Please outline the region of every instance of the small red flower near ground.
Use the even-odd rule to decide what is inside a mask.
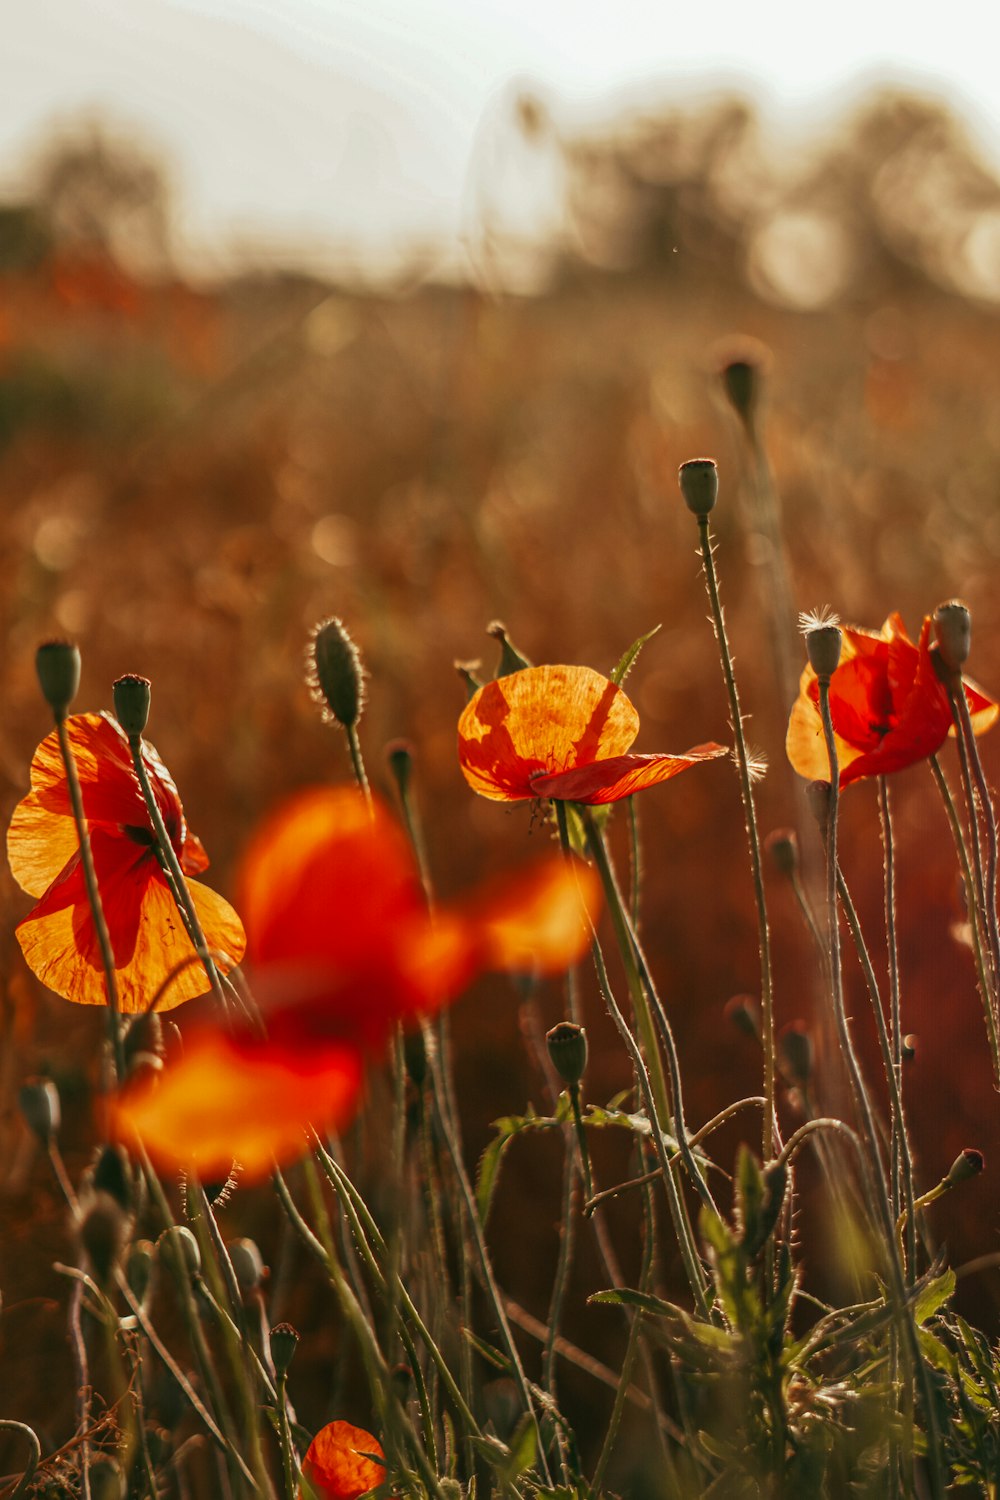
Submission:
[[[680,754],[627,754],[639,730],[639,716],[626,694],[607,678],[587,667],[553,665],[527,668],[499,678],[478,689],[459,718],[458,746],[461,769],[472,789],[488,798],[505,801],[552,798],[594,805],[614,802],[671,778],[700,762],[727,754],[724,747],[710,742]]]
[[[298,1500],[355,1500],[384,1482],[386,1475],[383,1448],[372,1434],[342,1419],[326,1425],[316,1434],[304,1457]]]
[[[195,954],[155,852],[155,839],[126,737],[115,720],[101,713],[67,717],[66,727],[80,782],[92,853],[113,951],[121,1012],[141,1013],[177,964]],[[8,834],[8,856],[13,875],[25,891],[40,899],[17,927],[17,937],[30,967],[49,988],[79,1004],[107,1004],[101,955],[87,899],[75,824],[57,735],[54,731],[38,746],[31,765],[31,790],[15,809]],[[142,747],[153,790],[172,844],[186,874],[201,872],[209,863],[203,847],[187,828],[176,786],[153,747]],[[209,945],[238,963],[246,942],[237,913],[210,888],[189,880],[189,888]],[[174,976],[156,1008],[166,1010],[209,989],[202,966],[193,964]]]
[[[831,679],[830,701],[841,784],[902,769],[938,752],[948,735],[953,723],[947,690],[936,673],[931,646],[931,618],[924,619],[918,643],[910,641],[898,612],[891,614],[879,633],[844,625],[840,663]],[[787,756],[797,773],[811,780],[830,780],[830,769],[819,708],[819,687],[815,672],[808,665],[800,678],[800,693],[792,709],[786,740]],[[982,733],[996,721],[1000,707],[968,679],[962,678],[976,734]]]
[[[157,1161],[178,1166],[192,1161],[205,1176],[224,1174],[235,1156],[249,1177],[266,1175],[277,1161],[302,1153],[307,1128],[336,1129],[347,1123],[357,1106],[365,1058],[382,1050],[394,1027],[431,1013],[452,1000],[481,972],[491,969],[561,971],[578,957],[589,940],[586,910],[597,908],[597,882],[592,870],[556,857],[484,888],[468,900],[429,914],[412,855],[401,831],[387,812],[352,789],[321,787],[298,793],[267,819],[247,850],[240,883],[252,979],[268,1033],[204,1026],[186,1039],[184,1053],[158,1080],[122,1094],[117,1110],[119,1129],[139,1135]]]

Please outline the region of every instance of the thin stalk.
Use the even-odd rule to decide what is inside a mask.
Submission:
[[[764,1065],[763,1094],[767,1101],[762,1128],[762,1153],[765,1160],[770,1159],[776,1139],[775,1056],[771,951],[760,842],[757,825],[753,788],[738,691],[725,626],[707,516],[698,516],[698,525],[701,554],[729,703],[729,719],[735,738],[736,754],[756,904],[761,976],[761,998],[762,1044]]]
[[[28,1461],[16,1487],[11,1493],[9,1500],[20,1500],[21,1496],[25,1495],[41,1460],[41,1444],[34,1430],[26,1424],[15,1420],[0,1418],[0,1430],[19,1433],[27,1441],[29,1449]]]
[[[975,904],[980,914],[986,939],[994,1009],[998,1002],[997,990],[1000,985],[1000,973],[994,936],[995,918],[991,919],[987,901],[979,823],[979,812],[968,748],[960,726],[957,733],[957,745],[961,777],[967,810],[975,883],[972,888]],[[955,712],[955,702],[952,698],[953,715]]]
[[[216,999],[225,1011],[226,1001],[218,970],[205,939],[181,866],[167,831],[151,785],[142,753],[142,739],[140,735],[129,735],[128,739],[134,766],[157,841],[159,852],[169,874],[171,888]]]
[[[70,1338],[77,1382],[78,1420],[80,1435],[81,1475],[83,1500],[91,1500],[90,1479],[90,1407],[92,1392],[90,1381],[88,1355],[82,1327],[81,1314],[84,1285],[78,1279],[74,1284],[70,1301],[69,1316]]]
[[[576,1185],[576,1157],[572,1146],[573,1128],[567,1124],[563,1129],[564,1152],[562,1200],[560,1222],[559,1248],[547,1319],[547,1331],[542,1360],[542,1385],[551,1397],[555,1398],[555,1378],[556,1344],[569,1277],[575,1233],[576,1218],[573,1209],[574,1196]]]
[[[631,795],[627,800],[630,845],[629,915],[633,929],[638,932],[640,925],[640,906],[643,869],[638,812],[635,797]]]
[[[696,1253],[693,1232],[684,1202],[678,1191],[666,1152],[663,1131],[651,1083],[640,1049],[614,996],[599,943],[595,933],[592,944],[592,952],[599,985],[610,1013],[618,1029],[632,1062],[650,1121],[652,1141],[665,1187],[671,1215],[690,1289],[699,1314],[709,1321],[709,1304],[706,1296],[707,1280]]]
[[[895,852],[890,797],[887,780],[884,775],[878,778],[880,817],[884,855],[885,923],[890,996],[890,1014],[892,1045],[892,1079],[891,1098],[892,1132],[893,1206],[897,1215],[906,1212],[908,1227],[903,1265],[911,1282],[916,1273],[916,1235],[913,1211],[914,1192],[912,1158],[903,1104],[903,1047],[901,1017],[898,952],[896,933]]]
[[[295,1500],[298,1493],[298,1473],[299,1465],[296,1458],[287,1406],[287,1370],[277,1375],[277,1412],[284,1490],[284,1500]]]
[[[959,676],[957,685],[949,682],[949,694],[960,742],[964,746],[975,784],[986,830],[987,858],[985,897],[985,922],[992,958],[994,975],[1000,985],[1000,926],[997,909],[998,851],[997,825],[992,800],[979,753],[967,698]]]
[[[358,735],[356,725],[352,724],[346,727],[346,735],[354,774],[358,786],[365,796],[367,801],[371,804],[372,796],[370,786],[365,768]]]
[[[115,959],[100,894],[89,836],[79,777],[70,745],[64,713],[56,714],[56,726],[61,754],[66,774],[73,816],[80,848],[81,861],[88,902],[100,950],[109,1010],[109,1022],[117,1080],[125,1078],[125,1061],[120,1008],[115,971]]]
[[[979,990],[983,1006],[993,1062],[995,1086],[1000,1089],[1000,1037],[998,1030],[995,999],[991,985],[983,945],[983,914],[977,901],[967,846],[952,792],[937,755],[931,755],[930,767],[947,815],[962,873]]]

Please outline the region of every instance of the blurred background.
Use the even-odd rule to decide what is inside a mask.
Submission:
[[[753,741],[771,762],[760,791],[762,828],[801,825],[807,865],[817,854],[782,747],[788,705],[767,632],[771,542],[745,499],[747,464],[717,373],[748,336],[769,350],[764,428],[781,506],[793,611],[831,604],[846,621],[876,627],[897,608],[914,634],[938,601],[960,594],[974,610],[973,675],[1000,694],[1000,126],[989,49],[976,45],[972,5],[951,6],[948,25],[849,4],[824,36],[802,8],[705,5],[686,14],[634,0],[607,9],[429,0],[359,5],[323,0],[35,0],[7,27],[0,123],[0,679],[0,811],[8,818],[47,723],[34,678],[34,647],[55,633],[79,641],[85,662],[79,708],[109,707],[112,678],[136,670],[153,679],[151,736],[173,772],[223,891],[254,822],[283,791],[324,776],[348,779],[348,756],[311,705],[300,668],[310,625],[336,612],[356,636],[373,680],[362,737],[376,782],[387,740],[412,739],[435,876],[443,894],[545,847],[546,830],[469,794],[454,759],[455,722],[465,697],[453,660],[495,656],[484,626],[498,616],[530,658],[611,667],[633,638],[661,623],[627,685],[643,719],[637,750],[674,750],[731,736],[690,521],[676,494],[678,463],[714,453],[723,479],[716,529],[724,600]],[[998,1114],[946,824],[924,766],[895,778],[904,1023],[918,1038],[907,1084],[924,1187],[967,1145],[986,1151],[988,1174],[937,1227],[954,1265],[996,1251]],[[642,798],[646,930],[678,1034],[694,1123],[760,1085],[754,1044],[722,1018],[728,999],[758,986],[752,899],[735,775],[721,762]],[[85,1161],[99,1020],[40,990],[23,966],[12,928],[30,904],[4,872],[0,952],[0,1188],[9,1206],[0,1231],[1,1350],[17,1350],[23,1372],[12,1416],[29,1414],[55,1367],[68,1377],[63,1288],[49,1264],[66,1253],[63,1209],[12,1103],[25,1076],[48,1072],[63,1090],[70,1158]],[[470,1160],[488,1140],[490,1119],[549,1101],[525,1037],[561,1018],[558,991],[536,995],[531,1010],[498,982],[460,1004],[454,1023]],[[492,1225],[501,1280],[538,1317],[555,1258],[558,1150],[511,1151]],[[873,788],[860,784],[844,799],[843,862],[877,954],[881,952],[881,853]],[[779,1022],[815,1020],[816,968],[787,890],[771,882]],[[628,1086],[628,1069],[592,998],[594,1100]],[[1000,1283],[995,1266],[962,1281],[961,1309],[993,1327]],[[847,966],[859,1036],[871,1046],[860,974]],[[605,1337],[609,1312],[577,1312],[580,1342]],[[317,1361],[325,1349],[319,1313],[276,1307],[310,1327]],[[324,1420],[322,1396],[298,1393],[304,1421]],[[990,776],[1000,762],[997,734],[982,745]]]

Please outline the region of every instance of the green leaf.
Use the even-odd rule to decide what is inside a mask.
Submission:
[[[617,687],[621,685],[634,665],[643,646],[662,629],[662,624],[657,624],[650,631],[636,639],[622,656],[610,675],[610,679]]]
[[[921,1289],[914,1302],[913,1313],[916,1323],[921,1326],[948,1301],[954,1293],[956,1282],[954,1270],[949,1269],[942,1274],[927,1282]]]
[[[508,1457],[500,1470],[500,1477],[503,1482],[512,1483],[535,1463],[537,1452],[537,1430],[534,1418],[529,1412],[524,1414],[510,1441]]]
[[[487,1146],[481,1155],[477,1171],[476,1188],[476,1202],[481,1224],[485,1227],[489,1214],[503,1156],[513,1139],[521,1132],[531,1129],[551,1129],[561,1124],[568,1117],[569,1109],[568,1103],[566,1109],[554,1118],[537,1115],[531,1106],[525,1116],[509,1116],[498,1119],[492,1122],[498,1134]]]
[[[592,1293],[587,1299],[588,1304],[597,1303],[630,1306],[650,1315],[676,1317],[679,1310],[669,1303],[651,1294],[627,1288],[615,1288]]]

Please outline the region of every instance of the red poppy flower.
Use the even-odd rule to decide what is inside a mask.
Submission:
[[[263,1176],[278,1161],[301,1152],[306,1127],[340,1128],[358,1105],[364,1057],[382,1049],[396,1023],[428,1014],[457,996],[480,971],[504,968],[561,971],[580,954],[590,938],[583,909],[597,905],[597,879],[589,869],[554,858],[482,890],[470,900],[429,915],[412,855],[400,829],[380,806],[370,807],[354,789],[316,788],[299,793],[267,820],[247,850],[240,885],[254,989],[264,1015],[267,1035],[205,1027],[187,1039],[183,1056],[155,1083],[124,1094],[118,1107],[119,1128],[139,1134],[154,1157],[170,1165],[194,1161],[205,1176],[218,1176],[235,1156],[249,1176]]]
[[[70,716],[65,723],[79,778],[95,868],[114,955],[119,1002],[123,1013],[141,1013],[176,966],[195,953],[155,853],[155,839],[126,737],[116,721],[103,713]],[[86,892],[76,830],[57,734],[53,732],[38,746],[30,768],[31,790],[15,810],[8,834],[8,858],[16,881],[39,900],[16,931],[29,966],[48,987],[77,1003],[106,1004],[103,964]],[[152,746],[144,745],[143,756],[164,824],[186,874],[202,871],[209,862],[200,842],[188,831],[176,786]],[[204,885],[189,880],[190,892],[209,945],[238,963],[246,942],[240,920],[228,903]],[[173,978],[156,1008],[165,1010],[207,990],[207,979],[200,965],[190,964]]]
[[[299,1490],[299,1500],[355,1500],[384,1482],[386,1475],[383,1449],[372,1434],[343,1420],[327,1424],[316,1435],[306,1452],[302,1467],[302,1484]]]
[[[844,625],[840,663],[831,679],[830,702],[841,785],[857,779],[900,770],[938,752],[953,726],[948,692],[937,676],[931,652],[931,618],[925,617],[917,645],[908,638],[899,613],[891,614],[879,633]],[[830,769],[819,708],[819,684],[811,667],[807,666],[800,680],[800,692],[791,712],[785,747],[794,770],[810,780],[830,780]],[[1000,707],[969,680],[962,678],[975,732],[982,733],[996,721]]]
[[[700,762],[727,754],[724,747],[710,742],[679,755],[627,753],[639,730],[639,715],[624,692],[604,676],[586,667],[554,665],[527,668],[499,678],[477,690],[461,715],[458,728],[459,759],[464,776],[475,791],[493,800],[512,801],[545,797],[596,805],[614,802],[673,777]]]

